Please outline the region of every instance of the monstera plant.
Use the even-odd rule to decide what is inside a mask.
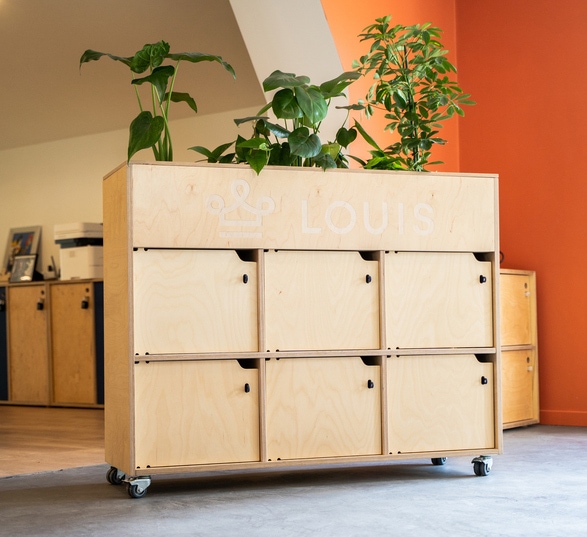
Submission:
[[[346,129],[343,124],[337,132],[334,140],[325,142],[320,139],[320,126],[327,115],[333,99],[344,95],[344,91],[352,82],[360,77],[360,72],[346,72],[317,86],[312,84],[307,76],[301,76],[276,70],[263,81],[264,92],[275,92],[269,102],[255,116],[234,120],[237,125],[249,123],[253,126],[249,137],[238,136],[236,140],[222,145],[213,150],[200,146],[195,146],[191,149],[205,156],[208,162],[234,163],[248,163],[258,174],[267,165],[296,166],[315,166],[323,168],[347,167],[347,161],[343,151],[357,136],[355,128]],[[270,110],[277,120],[272,120],[267,114]],[[234,145],[234,151],[230,153],[225,152]]]
[[[128,161],[136,153],[143,149],[152,148],[156,161],[173,161],[173,149],[169,125],[169,110],[171,102],[184,102],[197,113],[196,101],[189,94],[175,91],[175,83],[179,65],[183,61],[194,63],[206,61],[218,63],[235,78],[235,73],[232,67],[219,56],[197,52],[185,53],[170,53],[170,45],[164,41],[152,44],[147,44],[133,56],[129,57],[116,56],[111,54],[87,49],[80,58],[80,68],[85,63],[97,60],[105,56],[122,63],[130,69],[140,112],[130,125],[128,149]],[[150,85],[150,111],[143,103],[138,87],[144,84]],[[164,64],[169,59],[172,63]]]
[[[424,171],[425,167],[439,162],[430,162],[431,150],[434,144],[445,144],[446,140],[438,136],[442,123],[455,115],[465,115],[461,106],[475,104],[451,76],[456,73],[456,68],[446,57],[447,52],[440,41],[442,30],[429,24],[407,26],[390,24],[391,16],[376,19],[375,23],[365,28],[359,37],[370,44],[369,52],[353,63],[356,72],[363,76],[372,74],[373,82],[365,99],[362,104],[368,117],[381,111],[388,122],[385,129],[399,134],[399,140],[386,148],[381,148],[360,123],[354,123],[357,130],[373,148],[369,161],[359,161],[365,168],[384,169],[401,169]]]

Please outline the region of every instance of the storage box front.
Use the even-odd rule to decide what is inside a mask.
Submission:
[[[134,275],[134,354],[157,354],[215,352],[241,352],[258,350],[257,297],[257,263],[241,260],[235,251],[172,250],[140,249],[133,253]]]
[[[135,382],[135,440],[136,468],[143,470],[149,467],[189,465],[251,461],[259,461],[259,408],[258,369],[245,369],[235,360],[219,360],[215,361],[180,361],[139,363],[134,366]]]
[[[527,420],[538,420],[538,410],[534,403],[538,388],[536,376],[533,371],[536,366],[536,350],[514,350],[502,351],[502,386],[503,408],[503,423],[509,423]]]
[[[376,365],[366,365],[360,357],[345,358],[314,358],[272,359],[266,362],[267,453],[270,460],[381,454],[381,400],[380,367]]]
[[[388,391],[389,453],[406,453],[471,449],[486,449],[495,447],[494,428],[494,364],[490,362],[479,362],[475,355],[421,355],[417,356],[395,356],[387,359]]]
[[[311,349],[317,350],[334,349],[374,349],[380,346],[379,323],[379,266],[377,261],[364,260],[358,252],[304,252],[280,250],[265,252],[265,288],[266,350],[276,351]]]
[[[387,347],[391,349],[449,347],[492,347],[494,343],[493,332],[493,293],[492,262],[478,261],[472,253],[391,252],[385,254],[385,286]]]

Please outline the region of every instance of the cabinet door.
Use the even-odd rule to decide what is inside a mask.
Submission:
[[[503,419],[504,425],[520,421],[539,419],[536,403],[537,391],[535,368],[536,364],[536,354],[534,350],[521,350],[517,351],[502,351],[502,391]]]
[[[272,359],[266,362],[267,453],[269,460],[381,454],[381,407],[380,366],[365,364],[360,357],[345,358],[314,358]]]
[[[380,347],[379,326],[379,291],[378,262],[364,259],[356,252],[268,251],[265,256],[265,270],[266,346],[268,350],[374,349]]]
[[[223,251],[138,249],[133,256],[134,288],[134,349],[136,354],[155,354],[217,352],[242,352],[258,350],[257,296],[257,263],[241,260],[235,251]]]
[[[531,322],[532,318],[531,305],[531,279],[530,275],[524,274],[500,274],[501,335],[501,342],[502,346],[514,345],[526,345],[534,343],[532,339],[532,327]]]
[[[492,262],[478,261],[472,253],[434,253],[392,252],[385,255],[385,287],[387,347],[392,349],[413,348],[493,347],[493,305]]]
[[[7,330],[7,293],[5,287],[0,287],[0,400],[8,400],[8,363]]]
[[[214,361],[175,361],[139,363],[134,366],[135,384],[135,448],[137,468],[254,461],[259,461],[259,409],[258,368],[244,368],[235,360],[218,360]]]
[[[64,283],[50,285],[51,301],[51,330],[53,389],[53,402],[59,404],[97,404],[95,316],[95,302],[93,283]]]
[[[46,292],[44,285],[28,285],[8,288],[9,358],[9,383],[10,401],[17,403],[26,403],[49,404],[49,384],[48,331]]]
[[[494,363],[480,363],[474,355],[431,355],[427,356],[399,356],[388,358],[388,393],[389,447],[391,453],[409,453],[471,449],[493,448],[495,444],[494,435]]]

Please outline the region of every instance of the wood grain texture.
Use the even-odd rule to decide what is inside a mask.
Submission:
[[[279,250],[267,252],[265,256],[265,288],[266,350],[297,350],[302,349],[315,350],[338,349],[375,349],[380,347],[379,272],[378,261],[366,261],[356,252],[297,252]]]
[[[53,403],[71,404],[75,403],[92,404],[97,402],[96,359],[96,350],[94,316],[94,286],[90,283],[56,284],[50,285],[52,366],[53,380]],[[88,303],[87,309],[82,309],[82,303],[86,299]]]
[[[493,334],[493,290],[492,263],[478,260],[471,253],[434,253],[390,252],[385,255],[386,334],[387,347],[391,349],[445,347],[492,347],[494,343]],[[486,283],[481,283],[480,276],[486,278]]]
[[[313,458],[376,454],[381,454],[380,366],[366,366],[359,357],[351,358],[310,358],[269,360],[266,364],[267,453],[270,460],[284,459]],[[368,384],[371,379],[374,386],[370,389]]]
[[[129,195],[127,189],[126,166],[121,166],[106,178],[103,183],[104,215],[104,317],[105,415],[105,445],[106,461],[124,472],[131,472],[134,467],[131,448],[134,442],[134,428],[132,403],[134,396],[131,347],[132,329],[129,321],[131,296],[130,269],[130,230],[128,225],[129,207]]]
[[[49,338],[48,316],[49,302],[45,284],[8,287],[8,339],[9,383],[9,400],[14,403],[25,403],[48,404],[50,399],[49,381],[50,375],[49,352],[48,344]],[[37,309],[37,303],[43,303],[43,309]]]
[[[536,360],[535,351],[531,350],[502,351],[502,386],[503,408],[503,421],[506,426],[518,422],[537,423],[539,418],[538,408],[534,406],[535,398],[535,393],[538,389],[537,378],[535,374]]]
[[[218,360],[193,362],[156,362],[135,364],[136,394],[135,408],[136,418],[136,466],[144,471],[146,467],[170,466],[227,462],[259,461],[259,406],[258,369],[243,369],[236,360]]]
[[[397,171],[331,170],[268,167],[258,176],[249,168],[242,166],[131,164],[133,183],[133,246],[140,247],[180,248],[274,248],[314,250],[378,250],[495,251],[496,175],[440,174],[418,174]]]
[[[531,323],[532,317],[531,307],[532,303],[531,275],[518,273],[501,273],[500,280],[501,328],[501,342],[502,346],[514,345],[528,345],[534,343]]]
[[[159,354],[213,352],[242,352],[258,350],[257,287],[257,263],[242,261],[234,251],[175,250],[139,250],[133,253],[134,279],[134,354]]]
[[[421,356],[395,356],[387,359],[388,389],[389,447],[391,452],[398,453],[494,448],[496,444],[494,425],[494,363],[480,363],[474,355]],[[482,377],[487,378],[487,384],[482,384]]]

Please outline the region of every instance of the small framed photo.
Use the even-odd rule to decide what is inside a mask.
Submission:
[[[15,256],[12,268],[10,279],[10,283],[20,283],[33,281],[35,270],[37,255],[35,254],[31,254],[29,255],[19,255]]]
[[[4,261],[0,271],[7,274],[12,272],[15,257],[19,255],[27,255],[38,254],[41,231],[41,226],[28,226],[30,227],[10,228],[6,248]]]

